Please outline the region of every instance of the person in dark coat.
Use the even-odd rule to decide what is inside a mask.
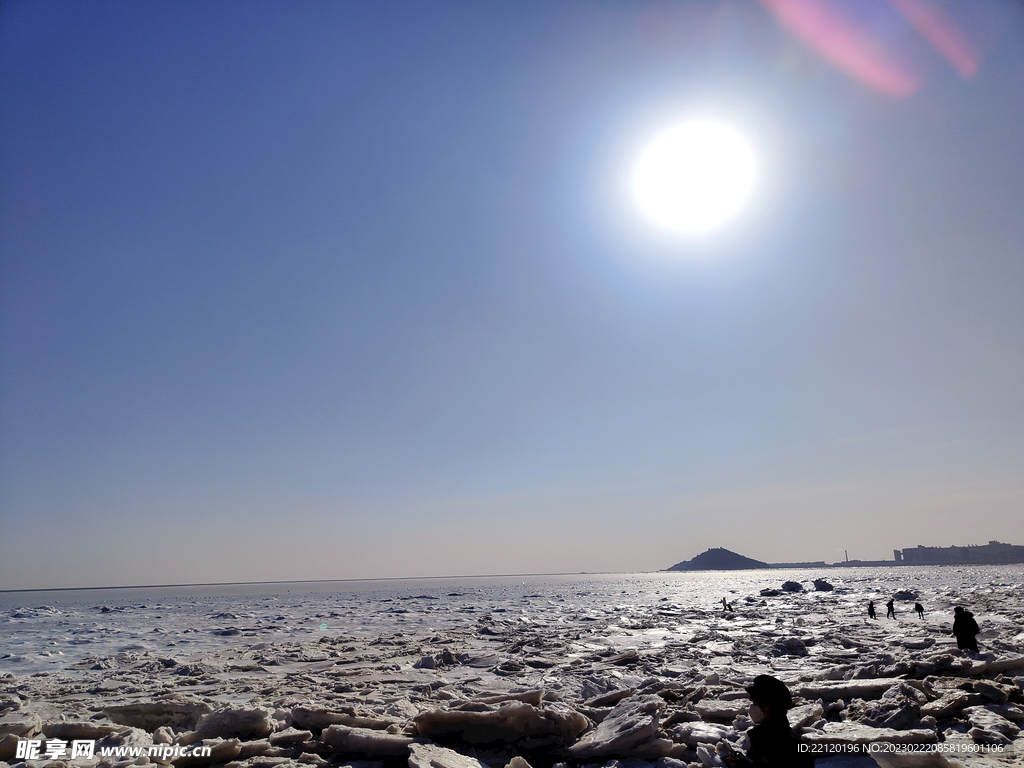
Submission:
[[[918,614],[919,618],[923,620],[923,616],[924,610],[922,605],[917,601],[914,606],[914,611]]]
[[[873,601],[869,601],[867,612],[870,619],[876,619],[877,617]]]
[[[887,618],[896,618],[894,604],[894,599],[890,599],[886,604],[887,608]]]
[[[755,724],[748,732],[751,746],[746,757],[736,753],[726,755],[726,762],[733,768],[814,768],[814,759],[810,753],[800,751],[799,738],[790,728],[786,712],[793,707],[791,692],[783,682],[769,675],[758,675],[752,685],[746,689],[752,701],[748,713]]]
[[[969,651],[978,652],[976,637],[979,633],[980,629],[971,612],[957,605],[954,610],[953,634],[956,636],[958,648]]]

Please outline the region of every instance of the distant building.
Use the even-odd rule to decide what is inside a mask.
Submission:
[[[919,546],[900,550],[893,550],[896,564],[913,565],[961,564],[1013,564],[1024,563],[1024,546],[1020,546],[991,541],[986,545],[953,546],[944,548]]]

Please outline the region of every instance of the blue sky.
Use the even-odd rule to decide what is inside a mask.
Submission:
[[[892,558],[892,548],[1018,539],[1024,491],[1024,97],[1024,10],[995,0],[963,24],[982,54],[977,74],[964,79],[928,48],[915,49],[926,79],[905,99],[878,93],[828,64],[758,4],[729,2],[633,3],[292,3],[12,2],[0,8],[0,587],[11,588],[215,581],[660,569],[717,545],[766,561]],[[754,201],[730,227],[698,240],[656,231],[628,198],[628,170],[645,141],[674,120],[710,114],[738,125],[753,142],[762,166]]]

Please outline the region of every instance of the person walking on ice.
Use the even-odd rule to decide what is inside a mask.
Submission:
[[[785,683],[769,675],[758,675],[746,690],[752,702],[747,713],[754,725],[746,732],[751,746],[745,755],[730,749],[724,757],[725,763],[732,768],[814,768],[814,755],[802,750],[798,733],[792,730],[786,714],[794,705],[791,693]]]
[[[896,618],[894,604],[894,599],[890,599],[886,604],[887,608],[887,618],[897,619]]]
[[[958,648],[976,653],[979,651],[976,638],[980,631],[979,627],[971,612],[957,605],[954,610],[953,633],[957,640]]]

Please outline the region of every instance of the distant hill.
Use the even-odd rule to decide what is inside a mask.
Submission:
[[[723,548],[711,548],[690,560],[677,563],[666,570],[671,571],[710,570],[736,570],[765,568],[769,567],[767,563],[749,558]]]

